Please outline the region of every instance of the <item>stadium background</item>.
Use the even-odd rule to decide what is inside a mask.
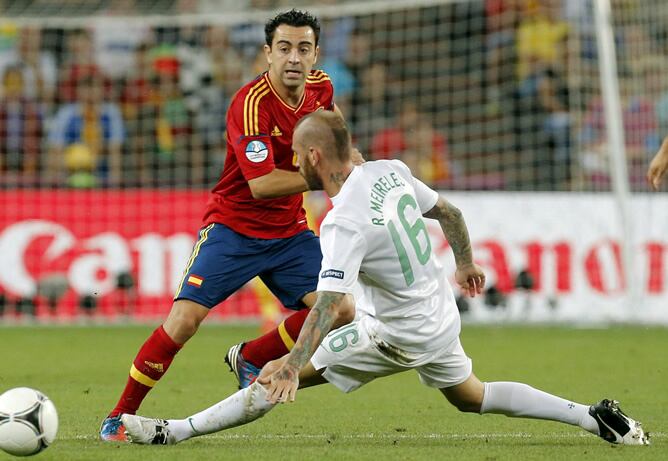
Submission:
[[[610,0],[616,72],[600,71],[602,30],[596,27],[594,1],[554,0],[274,1],[270,0],[108,1],[4,1],[0,8],[0,323],[155,320],[163,319],[195,237],[209,188],[215,183],[224,163],[225,107],[238,87],[263,70],[263,22],[276,10],[292,6],[312,8],[324,23],[319,64],[333,79],[336,101],[349,121],[357,146],[369,158],[401,158],[424,180],[462,208],[469,224],[476,258],[489,274],[490,287],[483,299],[459,303],[467,322],[668,323],[666,263],[668,208],[664,193],[649,194],[643,178],[646,165],[668,131],[668,82],[663,75],[668,66],[668,10],[660,0]],[[213,319],[274,322],[283,314],[262,285],[255,281],[214,311]],[[622,145],[611,145],[602,91],[612,83],[617,88]],[[307,195],[311,226],[316,227],[329,203],[320,193]],[[446,242],[433,245],[446,265],[455,269]],[[615,178],[615,152],[623,155],[623,176]]]

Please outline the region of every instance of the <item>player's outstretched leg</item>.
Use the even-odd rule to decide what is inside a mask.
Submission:
[[[184,419],[176,420],[151,419],[135,415],[123,414],[121,418],[129,441],[138,444],[158,444],[171,445],[198,436],[212,433],[249,423],[263,416],[275,406],[266,400],[267,393],[265,388],[256,381],[248,387],[240,390],[226,399],[201,412]]]
[[[648,443],[648,439],[642,430],[640,424],[622,413],[615,403],[605,400],[591,407],[570,401],[544,392],[522,383],[510,382],[488,382],[483,384],[472,374],[465,382],[456,386],[440,389],[447,399],[462,411],[484,414],[501,414],[512,417],[521,417],[556,421],[578,426],[591,433],[599,436],[608,442],[640,445]]]
[[[163,325],[157,328],[141,347],[131,366],[130,373],[122,395],[114,408],[102,422],[100,429],[100,440],[122,442],[126,441],[125,430],[120,415],[125,414],[135,414],[141,403],[148,393],[167,371],[175,356],[189,338],[196,332],[199,325],[208,313],[208,309],[194,302],[185,300],[178,300],[173,306],[169,316]]]
[[[225,357],[225,361],[238,380],[241,389],[249,386],[256,378],[264,365],[287,354],[293,347],[309,311],[307,308],[293,314],[281,322],[278,327],[262,336],[246,343],[240,343],[233,346],[229,349]]]

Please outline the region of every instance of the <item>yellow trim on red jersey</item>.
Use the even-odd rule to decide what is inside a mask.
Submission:
[[[307,83],[312,83],[310,84],[318,83],[326,81],[330,81],[332,80],[328,77],[326,76],[315,79],[306,79]]]
[[[257,104],[256,100],[259,101],[258,97],[261,98],[267,92],[263,92],[266,88],[266,83],[264,78],[252,87],[244,99],[244,136],[251,136],[258,135],[259,131],[257,121]]]
[[[195,259],[199,252],[201,245],[207,240],[209,231],[212,229],[215,223],[213,223],[204,228],[199,239],[195,245],[186,267],[184,270],[182,277],[177,290],[173,298],[177,298],[181,291],[183,286],[184,282],[186,276],[193,264]]]
[[[136,381],[148,387],[153,387],[158,382],[155,380],[142,373],[137,369],[133,363],[130,370],[130,376]]]
[[[244,100],[243,117],[244,115],[244,134],[247,135],[249,130],[252,125],[249,118],[249,106],[251,107],[253,106],[249,104],[254,96],[255,90],[260,86],[264,85],[264,81],[261,80],[253,86],[249,91],[246,96]]]
[[[300,101],[296,108],[285,102],[274,88],[269,79],[268,74],[265,77],[269,87],[276,97],[282,104],[295,113],[299,111],[303,104],[305,100],[306,91],[304,90]]]
[[[285,321],[283,321],[279,324],[278,328],[278,332],[284,344],[288,350],[289,352],[294,347],[295,343],[293,339],[290,336],[285,326]]]
[[[259,105],[260,101],[264,96],[270,92],[270,88],[262,87],[263,91],[257,95],[254,103],[253,114],[254,120],[253,118],[254,126],[253,124],[254,130],[254,135],[256,136],[260,134],[259,125]]]
[[[330,80],[330,78],[328,74],[321,70],[314,70],[312,74],[308,75],[306,80],[310,83],[318,83],[318,82]]]

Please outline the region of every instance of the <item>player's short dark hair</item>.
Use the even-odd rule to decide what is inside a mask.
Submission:
[[[303,11],[292,9],[292,10],[280,13],[265,24],[265,40],[267,45],[271,47],[275,31],[279,25],[286,25],[294,27],[302,27],[307,26],[311,28],[315,35],[315,45],[318,45],[320,33],[320,24],[318,19],[307,11]]]

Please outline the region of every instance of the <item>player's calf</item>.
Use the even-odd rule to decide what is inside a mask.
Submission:
[[[262,417],[276,405],[267,402],[267,393],[265,388],[257,382],[250,386],[238,391],[224,400],[198,413],[184,419],[154,419],[133,415],[125,415],[121,417],[126,429],[126,433],[130,442],[138,444],[151,444],[172,445],[191,438],[212,433],[246,424]]]

